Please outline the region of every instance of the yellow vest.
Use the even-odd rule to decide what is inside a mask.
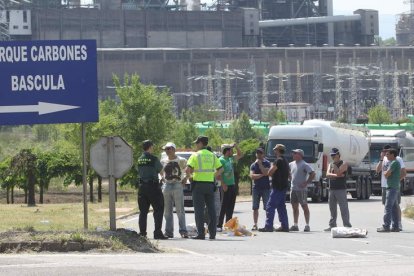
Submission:
[[[215,171],[221,167],[221,163],[215,155],[215,154],[205,149],[203,149],[193,154],[192,154],[187,163],[187,164],[193,168],[193,181],[214,182],[214,178]]]

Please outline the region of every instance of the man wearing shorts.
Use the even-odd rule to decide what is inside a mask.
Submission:
[[[270,192],[270,184],[268,174],[269,169],[271,165],[269,161],[264,158],[265,154],[265,150],[262,148],[256,148],[256,158],[255,162],[251,164],[250,169],[250,177],[253,181],[252,192],[252,203],[254,226],[253,224],[252,230],[254,231],[258,230],[257,224],[258,220],[259,212],[260,199],[262,199],[263,209],[266,210],[266,205],[268,201]]]
[[[303,160],[304,152],[301,148],[292,150],[293,161],[289,163],[291,175],[291,190],[290,199],[292,206],[293,210],[294,224],[290,227],[289,231],[299,231],[298,223],[299,213],[299,203],[303,210],[306,224],[304,228],[304,232],[309,232],[310,228],[309,224],[310,214],[307,202],[307,185],[311,183],[315,176],[315,173],[311,166]]]

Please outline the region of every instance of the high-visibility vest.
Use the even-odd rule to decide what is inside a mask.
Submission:
[[[193,181],[214,182],[214,176],[216,169],[220,168],[221,164],[215,154],[205,149],[202,149],[192,155],[188,161],[188,165],[190,165],[193,169]]]

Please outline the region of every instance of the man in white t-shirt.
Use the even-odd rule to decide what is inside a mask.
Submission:
[[[173,216],[173,207],[175,207],[179,223],[179,232],[182,238],[188,238],[188,233],[187,233],[185,216],[184,205],[184,199],[183,188],[187,180],[185,172],[187,161],[186,159],[175,154],[176,147],[174,143],[169,142],[162,148],[165,150],[166,156],[160,160],[163,167],[161,172],[163,184],[164,208],[164,215],[166,222],[164,235],[170,238],[173,238],[174,229]]]
[[[385,205],[386,197],[387,180],[383,172],[387,171],[391,162],[387,158],[385,154],[392,147],[389,145],[385,145],[382,151],[381,152],[380,159],[376,167],[376,172],[381,174],[382,199],[382,204]],[[397,156],[396,159],[400,164],[401,168],[400,176],[400,180],[404,179],[406,175],[406,172],[405,165],[401,157]],[[401,209],[399,205],[399,230],[402,231],[401,214]],[[402,203],[401,202],[401,195],[399,192],[398,200],[398,204]]]

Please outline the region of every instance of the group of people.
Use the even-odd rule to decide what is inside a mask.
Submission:
[[[222,231],[223,222],[232,218],[236,199],[234,168],[234,161],[240,159],[243,155],[236,143],[221,145],[222,155],[219,159],[208,145],[208,136],[198,136],[195,142],[196,151],[187,159],[175,155],[176,145],[169,141],[163,148],[166,156],[160,160],[153,155],[154,145],[149,139],[143,142],[142,147],[144,152],[138,159],[139,188],[138,197],[140,235],[147,236],[147,217],[150,205],[152,206],[155,226],[154,239],[165,239],[172,238],[174,233],[173,210],[175,206],[179,224],[179,232],[182,238],[189,238],[186,226],[184,207],[183,186],[190,179],[197,233],[192,239],[205,239],[205,223],[208,224],[209,239],[215,239],[217,231]],[[305,221],[303,231],[310,232],[310,213],[307,201],[307,186],[315,179],[315,173],[311,166],[304,160],[304,150],[296,149],[291,151],[293,161],[289,163],[286,158],[286,147],[279,143],[273,148],[276,158],[272,163],[265,158],[265,149],[261,147],[256,149],[256,160],[250,165],[250,176],[253,182],[252,191],[253,231],[268,232],[280,232],[299,231],[299,204],[303,210]],[[404,164],[401,158],[397,156],[397,151],[386,145],[383,149],[376,170],[382,176],[381,180],[384,209],[384,225],[376,230],[379,232],[398,232],[402,230],[401,219],[399,184],[406,174]],[[339,206],[344,227],[351,227],[347,196],[347,187],[346,183],[348,168],[347,162],[341,159],[341,153],[336,147],[330,151],[331,160],[327,169],[326,176],[329,182],[329,203],[330,217],[328,231],[337,226],[337,204]],[[286,195],[290,185],[290,200],[293,211],[293,223],[290,227],[286,206]],[[261,200],[266,214],[265,227],[258,228],[259,207]],[[276,210],[281,226],[275,229],[273,225]],[[162,231],[163,215],[166,221],[165,232]],[[232,151],[236,148],[236,154]]]
[[[299,217],[299,204],[302,208],[304,213],[306,223],[304,229],[305,232],[309,232],[310,228],[309,224],[310,214],[307,202],[307,185],[313,181],[315,173],[311,166],[303,160],[304,152],[301,148],[292,150],[292,155],[293,161],[289,163],[285,157],[286,149],[283,144],[278,144],[273,148],[276,158],[272,165],[265,157],[265,150],[261,148],[256,149],[256,160],[250,167],[250,176],[253,180],[252,197],[253,218],[254,224],[252,230],[257,230],[261,232],[271,232],[275,231],[280,232],[299,231],[298,221]],[[293,225],[289,228],[288,217],[286,207],[286,193],[289,187],[289,178],[291,183],[290,200],[293,210]],[[260,199],[263,203],[263,206],[266,212],[266,221],[264,228],[258,228],[257,224]],[[276,209],[281,226],[278,228],[274,229],[273,225]]]
[[[208,224],[209,240],[215,239],[217,230],[221,232],[224,220],[232,219],[236,198],[236,194],[234,170],[234,159],[239,160],[243,155],[236,143],[221,145],[222,155],[219,159],[208,145],[208,136],[198,136],[194,143],[197,150],[187,159],[175,155],[176,147],[172,141],[163,146],[165,157],[160,160],[153,155],[154,145],[150,140],[145,140],[142,145],[143,153],[138,159],[137,165],[139,178],[138,205],[140,210],[139,219],[140,236],[147,236],[147,217],[150,205],[153,209],[154,221],[154,239],[164,239],[173,238],[174,229],[173,216],[173,209],[175,205],[179,225],[179,232],[182,238],[189,238],[186,226],[184,206],[183,187],[187,181],[191,179],[191,186],[197,234],[192,239],[205,239],[205,223]],[[162,229],[163,214],[166,222],[164,233]],[[222,200],[219,192],[219,188],[223,192]],[[219,201],[221,208],[215,208]],[[205,216],[205,209],[207,209],[207,220]],[[237,150],[233,155],[233,148]]]
[[[299,203],[303,209],[305,220],[304,232],[310,231],[309,221],[310,214],[307,202],[307,185],[313,181],[316,172],[303,160],[304,154],[303,150],[299,149],[292,150],[293,161],[288,163],[285,157],[285,145],[277,144],[273,149],[277,159],[271,164],[264,156],[265,150],[261,148],[256,149],[256,159],[250,168],[250,176],[253,181],[252,199],[253,217],[254,224],[251,230],[257,230],[261,232],[281,232],[298,231]],[[397,150],[385,145],[381,152],[379,163],[377,164],[376,171],[381,174],[382,198],[384,209],[383,226],[377,229],[377,232],[397,232],[402,231],[400,201],[401,203],[400,182],[406,175],[404,163],[401,157],[397,156]],[[332,228],[337,227],[337,204],[339,206],[344,227],[352,227],[350,219],[347,197],[347,186],[346,182],[348,170],[348,164],[342,159],[339,149],[333,147],[330,153],[331,161],[328,166],[326,174],[329,185],[329,195],[328,199],[330,214],[329,227],[324,230],[330,232]],[[285,201],[289,183],[289,178],[291,183],[290,199],[293,211],[293,225],[289,228],[288,218]],[[264,208],[266,212],[266,221],[264,228],[258,228],[257,224],[260,199],[262,199]],[[273,224],[276,209],[277,210],[280,223],[280,227],[274,229]]]

